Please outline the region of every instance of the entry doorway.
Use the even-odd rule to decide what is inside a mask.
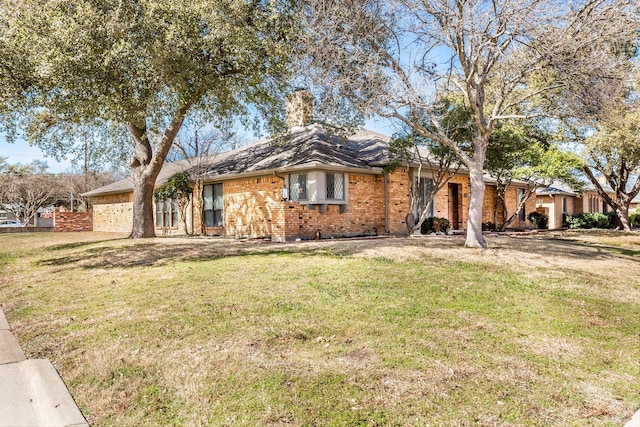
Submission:
[[[448,183],[448,202],[449,220],[451,224],[451,229],[458,230],[462,228],[462,222],[461,218],[462,208],[462,200],[461,196],[462,190],[461,191],[462,184]]]

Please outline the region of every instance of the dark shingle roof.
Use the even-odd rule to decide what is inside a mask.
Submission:
[[[368,170],[384,166],[388,163],[388,155],[389,137],[366,130],[360,130],[347,139],[328,134],[318,124],[304,127],[293,128],[289,134],[281,140],[265,139],[235,150],[199,159],[199,169],[205,179],[271,171],[282,169],[298,169],[318,167],[350,168]],[[164,164],[155,185],[160,185],[177,172],[193,172],[195,162],[189,159]],[[130,177],[85,193],[84,196],[105,195],[133,191],[133,182]]]

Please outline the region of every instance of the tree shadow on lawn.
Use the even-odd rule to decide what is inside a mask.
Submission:
[[[159,266],[178,261],[205,261],[228,257],[262,255],[333,256],[352,256],[387,259],[400,261],[410,259],[412,254],[418,253],[414,258],[418,260],[423,257],[446,257],[454,262],[456,259],[489,262],[498,254],[525,260],[533,255],[539,258],[565,258],[566,262],[621,259],[628,261],[636,261],[640,255],[640,250],[586,243],[547,237],[499,237],[489,238],[489,251],[463,248],[463,239],[452,237],[429,237],[418,238],[337,239],[291,243],[252,243],[235,240],[211,238],[207,239],[172,238],[168,239],[160,238],[142,241],[133,241],[126,239],[96,242],[102,246],[75,251],[65,256],[48,258],[38,263],[43,266],[53,266],[73,268],[129,268],[147,266]],[[89,243],[58,245],[50,249],[56,250],[81,248]]]
[[[608,258],[631,257],[630,260],[635,261],[634,257],[640,257],[640,250],[629,248],[570,240],[553,237],[547,238],[507,237],[502,239],[510,240],[515,243],[508,244],[511,250],[526,253],[536,253],[541,255],[554,256],[563,256],[572,259],[588,260]],[[498,243],[498,247],[503,246]]]
[[[55,257],[42,260],[38,264],[42,266],[66,266],[70,269],[81,267],[85,269],[106,268],[129,268],[151,266],[161,266],[172,262],[189,261],[206,261],[229,257],[276,254],[280,255],[295,254],[300,253],[312,256],[311,252],[297,250],[286,246],[270,245],[232,245],[216,242],[212,244],[167,243],[154,241],[116,247],[104,246],[91,248],[61,257]],[[314,250],[313,253],[319,253],[323,252]]]
[[[485,251],[477,249],[464,248],[464,239],[457,237],[423,236],[419,237],[366,241],[368,240],[355,240],[350,244],[337,243],[332,246],[336,253],[348,256],[368,254],[375,254],[375,250],[379,250],[382,256],[397,254],[400,259],[404,258],[401,253],[410,254],[411,250],[420,249],[423,255],[428,255],[430,250],[435,254],[441,255],[445,252],[453,257],[457,255],[477,255],[477,259],[490,258],[499,253],[510,254],[517,257],[525,258],[529,255],[535,255],[541,257],[564,257],[570,260],[616,259],[622,257],[633,262],[635,257],[640,257],[640,250],[622,247],[588,243],[554,237],[550,238],[545,236],[509,236],[491,237],[487,239],[489,248]]]

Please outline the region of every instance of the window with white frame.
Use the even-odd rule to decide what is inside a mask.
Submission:
[[[340,173],[326,173],[326,199],[331,200],[345,200],[345,181],[344,174]]]
[[[307,173],[299,173],[297,174],[291,174],[289,177],[289,196],[290,200],[295,201],[307,200]]]
[[[168,199],[163,201],[156,201],[156,226],[165,228],[170,227],[178,227],[178,205],[176,201]]]
[[[218,227],[223,226],[223,186],[221,182],[217,184],[205,185],[203,188],[204,222],[205,226],[212,227]]]

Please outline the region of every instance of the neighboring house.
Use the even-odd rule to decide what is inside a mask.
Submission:
[[[561,228],[566,226],[566,216],[571,215],[577,215],[583,213],[606,213],[612,210],[611,208],[590,183],[582,193],[578,193],[565,185],[559,183],[555,183],[546,188],[541,188],[536,191],[536,210],[547,215],[549,219],[548,226],[549,229]],[[613,198],[613,191],[611,195]]]
[[[290,131],[287,137],[277,141],[266,139],[235,150],[201,159],[199,163],[200,176],[204,179],[203,213],[189,206],[187,228],[198,230],[204,221],[206,234],[242,238],[269,238],[274,241],[314,238],[318,233],[323,237],[353,236],[408,233],[406,222],[410,209],[410,182],[418,182],[422,189],[432,182],[429,167],[423,167],[418,180],[418,164],[407,164],[391,173],[383,174],[383,168],[389,164],[389,137],[362,129],[346,140],[326,133],[319,124],[304,125],[311,120],[311,108],[302,102],[303,107],[294,112],[288,107]],[[132,211],[133,187],[131,179],[124,179],[83,194],[93,198],[93,226],[95,231],[129,232],[132,228]],[[437,194],[430,206],[431,215],[450,219],[453,230],[466,228],[470,187],[468,175],[461,170]],[[159,234],[179,234],[183,232],[175,202],[157,202],[154,220]],[[183,160],[165,164],[156,182],[157,187],[176,173],[191,170],[193,162]],[[494,221],[495,184],[488,178],[483,213],[483,223]],[[536,208],[533,196],[510,227],[531,227],[525,216]],[[515,211],[522,189],[516,185],[508,190],[507,203],[510,212]]]

